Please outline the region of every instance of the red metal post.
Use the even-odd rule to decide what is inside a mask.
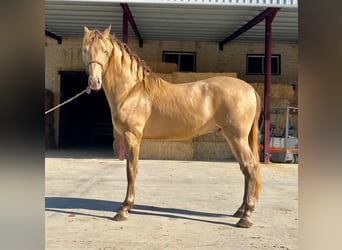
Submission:
[[[276,10],[270,15],[266,17],[265,22],[266,20],[265,27],[265,59],[264,82],[264,148],[263,156],[264,160],[264,163],[268,164],[270,161],[270,152],[269,148],[270,140],[270,109],[271,87],[271,59],[272,49],[271,51],[272,43],[272,22],[278,10]]]
[[[127,3],[120,3],[121,6],[124,14],[130,23],[131,25],[131,27],[134,32],[136,36],[139,41],[139,47],[142,47],[143,45],[143,40],[141,36],[139,31],[132,14],[129,7]],[[127,35],[128,37],[128,34]]]
[[[128,9],[123,9],[123,15],[122,32],[122,41],[126,43],[127,45],[128,41],[128,28],[129,14],[127,10]],[[123,136],[120,136],[119,141],[119,158],[120,160],[124,160],[125,158],[125,149],[124,140]]]
[[[128,12],[125,10],[123,10],[123,17],[122,34],[122,41],[126,43],[128,43]]]

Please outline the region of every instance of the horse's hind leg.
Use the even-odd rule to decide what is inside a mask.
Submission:
[[[241,218],[237,224],[237,226],[247,228],[252,226],[253,222],[251,219],[251,215],[254,210],[256,197],[255,198],[255,194],[257,163],[253,156],[248,143],[248,138],[235,138],[228,138],[225,134],[225,136],[236,159],[239,162],[240,168],[244,176],[244,193],[242,205],[240,207],[236,212],[234,216]]]
[[[114,220],[119,221],[126,220],[128,216],[128,211],[133,207],[135,196],[135,181],[138,170],[138,166],[139,150],[140,146],[141,138],[137,136],[130,132],[126,132],[124,135],[126,152],[126,161],[127,183],[127,190],[125,199],[114,217]]]
[[[233,216],[237,218],[241,218],[243,216],[245,209],[245,202],[244,202],[246,198],[246,187],[244,187],[244,191],[243,200],[241,205],[233,215]],[[247,181],[247,177],[245,175],[244,182],[246,186]]]

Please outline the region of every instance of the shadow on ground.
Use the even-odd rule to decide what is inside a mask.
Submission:
[[[89,199],[66,197],[45,197],[45,211],[53,212],[58,213],[63,213],[71,215],[79,215],[95,217],[112,220],[112,217],[106,216],[101,216],[94,214],[76,211],[73,211],[73,209],[82,209],[96,211],[112,212],[116,211],[120,208],[121,202],[103,200]],[[235,226],[235,224],[216,221],[208,220],[208,218],[215,218],[234,217],[231,215],[196,211],[183,209],[173,208],[169,208],[152,206],[142,205],[136,204],[130,212],[131,214],[135,214],[147,216],[157,216],[170,218],[196,221],[208,223],[219,224],[231,226]],[[207,217],[206,219],[196,218],[194,217]]]

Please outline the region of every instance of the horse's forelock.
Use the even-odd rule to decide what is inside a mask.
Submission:
[[[85,38],[85,40],[87,44],[91,44],[95,42],[97,42],[101,40],[106,44],[106,40],[102,33],[98,30],[92,30]]]

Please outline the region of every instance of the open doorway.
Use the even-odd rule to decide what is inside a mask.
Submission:
[[[102,146],[110,148],[112,147],[113,137],[113,130],[110,109],[103,90],[98,91],[92,91],[91,94],[85,94],[81,96],[64,106],[60,109],[59,130],[59,147],[65,148],[74,147],[85,147]],[[72,97],[83,90],[87,87],[87,76],[85,72],[81,71],[58,71],[61,77],[60,88],[60,103]]]

